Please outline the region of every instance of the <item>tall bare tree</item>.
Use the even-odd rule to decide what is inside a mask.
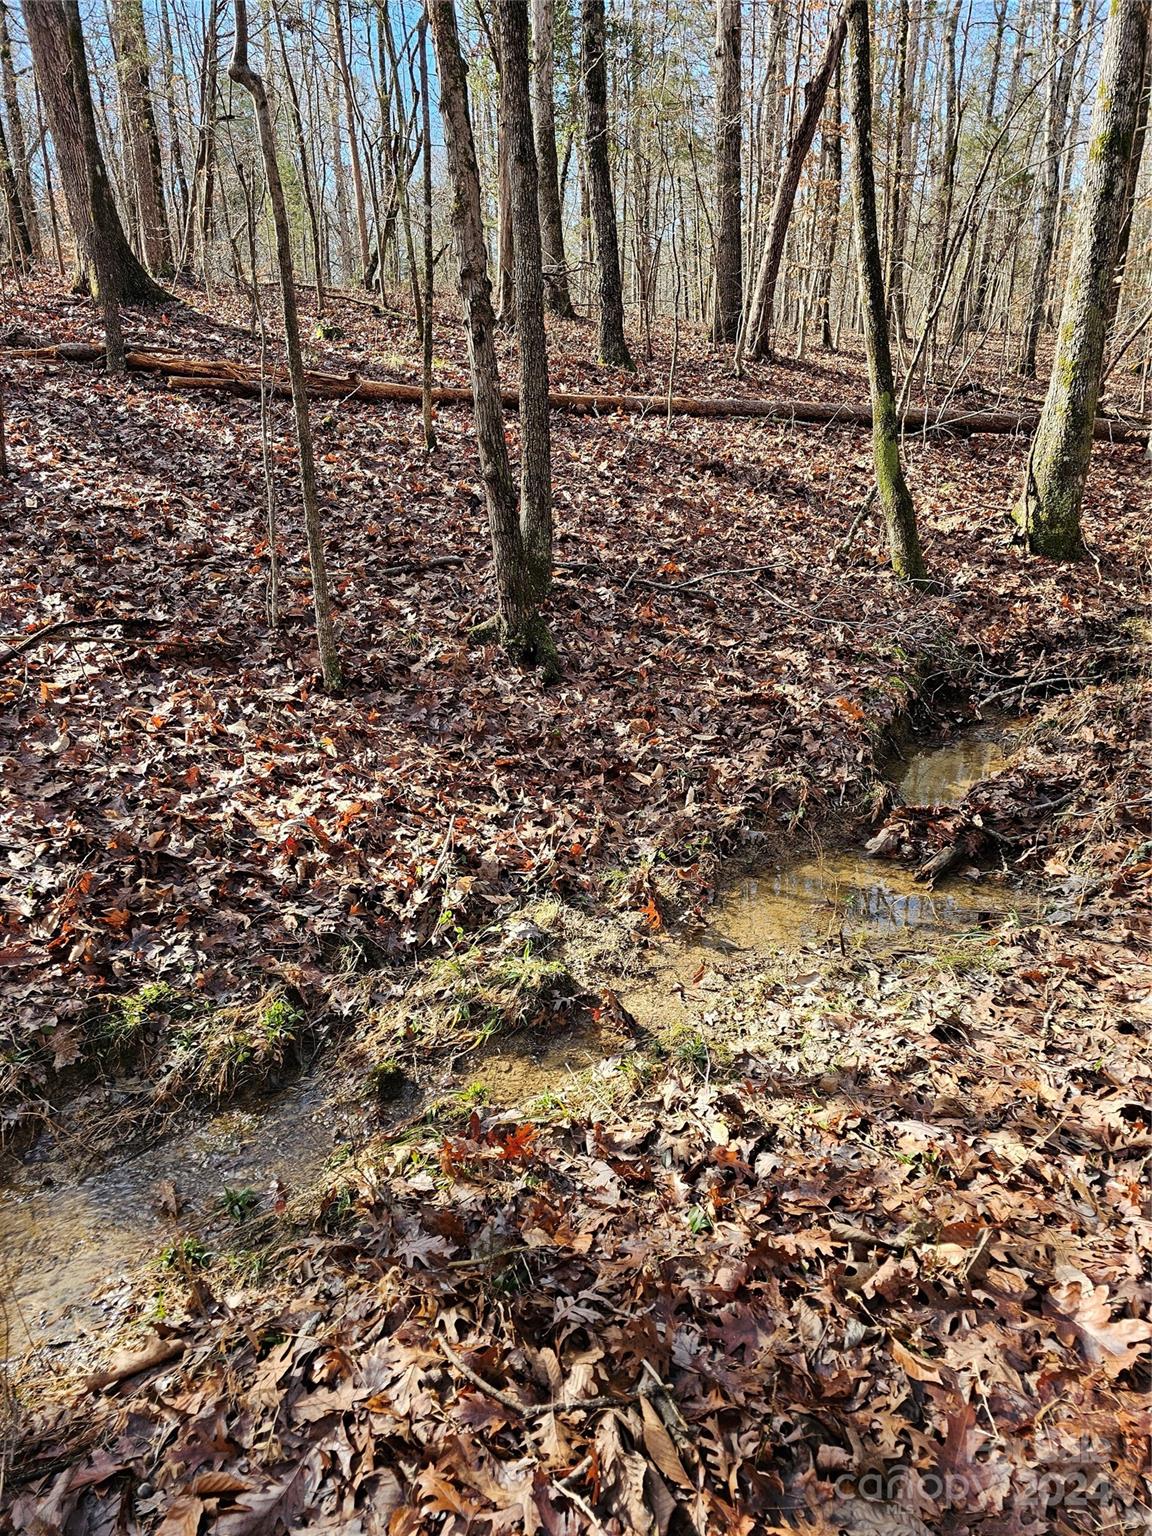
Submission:
[[[286,349],[298,449],[300,483],[313,595],[314,617],[323,687],[335,692],[341,684],[341,667],[333,630],[324,541],[318,502],[313,444],[301,341],[289,219],[278,160],[275,129],[264,80],[250,65],[248,54],[249,40],[246,0],[234,0],[234,45],[228,75],[252,97],[274,226]]]
[[[502,60],[500,110],[508,159],[514,254],[513,270],[517,335],[520,360],[521,486],[520,528],[523,553],[537,595],[544,596],[552,580],[552,505],[548,358],[544,316],[541,234],[539,218],[538,177],[530,99],[528,13],[523,0],[496,0],[496,13]]]
[[[539,187],[539,207],[546,303],[551,312],[563,318],[575,319],[575,311],[572,303],[566,262],[555,119],[555,17],[554,0],[532,0],[533,88],[533,116]]]
[[[113,288],[103,299],[125,304],[153,304],[169,298],[140,264],[125,235],[105,164],[94,111],[78,0],[24,0],[23,10],[37,78],[43,96],[80,263],[80,285],[96,294],[102,281]]]
[[[1067,132],[1069,102],[1084,10],[1084,0],[1073,0],[1066,33],[1061,31],[1061,0],[1053,0],[1049,29],[1049,45],[1053,55],[1046,108],[1041,182],[1042,190],[1020,371],[1026,378],[1035,376],[1038,344],[1048,302],[1048,290],[1055,245],[1059,207],[1061,167]]]
[[[429,11],[440,80],[440,111],[453,194],[452,220],[458,255],[459,282],[470,363],[478,454],[487,503],[498,611],[490,630],[517,660],[555,670],[555,649],[537,607],[539,582],[525,551],[516,493],[506,444],[495,338],[496,325],[482,215],[480,181],[469,105],[466,68],[461,52],[454,0],[430,0]]]
[[[1124,195],[1138,118],[1149,31],[1149,0],[1113,0],[1107,19],[1099,79],[1089,135],[1088,152],[1064,290],[1056,351],[1043,410],[1028,458],[1024,487],[1015,515],[1031,551],[1056,559],[1074,559],[1082,550],[1081,512],[1102,375],[1110,287],[1113,281],[1120,228],[1124,215]]]
[[[172,244],[167,218],[162,155],[152,98],[150,55],[142,0],[112,0],[112,24],[131,189],[136,211],[140,250],[146,265],[155,276],[171,276],[173,268]]]
[[[737,341],[743,305],[742,230],[742,45],[741,0],[716,0],[716,111],[715,148],[716,170],[716,210],[712,339],[719,343]]]
[[[581,59],[584,89],[586,170],[593,225],[595,229],[599,295],[599,358],[608,365],[634,370],[634,364],[625,338],[622,279],[615,199],[613,190],[608,141],[606,30],[604,0],[581,0]]]
[[[42,250],[36,202],[31,175],[27,133],[25,128],[13,58],[12,40],[6,0],[0,0],[0,82],[7,121],[6,147],[16,189],[17,204],[14,211],[23,244],[27,255],[38,257]]]
[[[873,416],[873,451],[877,493],[886,522],[892,568],[899,578],[922,583],[926,574],[919,541],[914,507],[903,473],[878,229],[872,142],[872,96],[869,10],[867,0],[849,0],[848,29],[850,44],[849,86],[853,141],[851,178],[860,290],[861,317],[869,368]]]

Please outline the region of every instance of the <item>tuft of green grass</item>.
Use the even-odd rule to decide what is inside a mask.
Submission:
[[[232,1221],[241,1222],[247,1219],[260,1204],[260,1193],[252,1188],[233,1189],[225,1186],[220,1199],[220,1205]]]

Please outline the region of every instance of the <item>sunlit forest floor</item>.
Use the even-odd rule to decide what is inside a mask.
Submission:
[[[1085,513],[1089,558],[1060,569],[1022,556],[1007,518],[1028,449],[1023,438],[909,439],[906,461],[937,594],[896,587],[875,516],[842,548],[871,482],[867,433],[749,421],[552,416],[558,571],[547,609],[564,676],[547,690],[467,635],[491,607],[485,516],[468,411],[443,408],[429,459],[416,408],[317,403],[314,424],[346,692],[318,692],[288,404],[272,405],[269,452],[282,548],[282,627],[266,625],[268,491],[257,403],[74,367],[4,360],[11,480],[3,499],[3,644],[54,620],[132,619],[128,628],[78,625],[8,660],[3,670],[4,1112],[12,1158],[103,1156],[320,1065],[367,1096],[343,1117],[341,1154],[312,1186],[233,1202],[229,1241],[202,1242],[166,1194],[114,1323],[26,1353],[14,1372],[14,1529],[210,1530],[455,1531],[1085,1530],[1142,1528],[1146,1447],[1149,1071],[1152,774],[1146,628],[1152,480],[1139,447],[1097,445]],[[780,867],[799,850],[854,848],[888,830],[884,851],[910,870],[951,849],[954,875],[1020,892],[1018,917],[994,901],[958,935],[873,940],[846,918],[753,953],[726,947],[663,984],[668,956],[706,932],[731,871]],[[985,710],[1026,717],[1007,761],[945,806],[899,806],[892,753]],[[865,402],[862,362],[853,354],[726,374],[726,360],[688,331],[679,338],[676,392]],[[418,351],[411,320],[332,299],[315,364],[412,382]],[[258,359],[246,301],[186,294],[190,307],[129,319],[127,340],[195,355]],[[8,347],[94,337],[88,302],[37,285],[8,301]],[[555,385],[633,387],[589,361],[593,330],[571,324],[552,334]],[[1031,402],[988,351],[962,386],[972,404]],[[459,328],[439,322],[437,381],[467,380]],[[79,1396],[83,1373],[105,1367],[114,1332],[129,1351],[99,1396]],[[637,385],[665,391],[672,338],[662,330]],[[554,1071],[519,1071],[553,1049]]]

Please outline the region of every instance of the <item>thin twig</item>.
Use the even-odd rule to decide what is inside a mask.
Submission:
[[[163,619],[146,619],[138,617],[90,617],[55,621],[42,627],[22,641],[12,646],[0,658],[0,666],[5,665],[54,635],[78,629],[106,627],[110,625],[119,625],[123,627],[149,627],[167,622]]]
[[[604,1396],[571,1400],[555,1400],[539,1405],[524,1405],[511,1395],[492,1385],[471,1368],[442,1336],[437,1336],[437,1344],[451,1363],[470,1383],[518,1416],[529,1419],[552,1413],[558,1414],[579,1411],[596,1411],[624,1406],[636,1401],[640,1393],[634,1392],[617,1396]]]

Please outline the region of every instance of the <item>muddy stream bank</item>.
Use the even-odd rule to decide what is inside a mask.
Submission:
[[[164,1253],[185,1244],[219,1253],[242,1248],[248,1208],[268,1211],[293,1191],[305,1188],[355,1154],[366,1123],[362,1105],[319,1072],[262,1101],[216,1113],[185,1133],[78,1178],[66,1150],[44,1141],[0,1171],[0,1277],[5,1301],[0,1316],[0,1343],[10,1359],[93,1344],[127,1317],[142,1266],[162,1266]],[[683,1016],[685,988],[726,957],[800,957],[832,941],[842,949],[939,948],[963,933],[993,925],[1036,905],[998,874],[952,876],[933,890],[915,882],[909,869],[867,859],[861,851],[797,855],[734,881],[715,905],[708,930],[689,937],[666,937],[644,982],[620,984],[621,1000],[643,1026],[661,1027]],[[916,748],[889,775],[907,804],[956,805],[973,785],[1001,769],[1023,727],[1002,719],[965,727],[946,743]],[[578,1073],[596,1067],[598,1053],[586,1038],[574,1036],[533,1057],[514,1040],[469,1069],[469,1081],[485,1085],[494,1104],[517,1104],[545,1091],[562,1092]]]

